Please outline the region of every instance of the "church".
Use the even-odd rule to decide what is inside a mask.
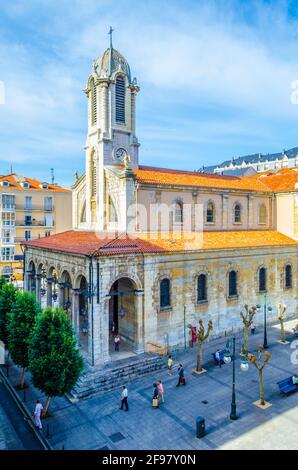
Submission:
[[[272,305],[272,311],[268,313],[268,322],[277,319],[276,304],[280,302],[286,304],[289,317],[297,315],[298,205],[298,169],[289,169],[291,176],[282,173],[258,174],[251,177],[239,177],[143,166],[139,160],[140,146],[136,133],[136,101],[140,89],[136,79],[132,76],[128,62],[110,43],[110,47],[94,62],[85,90],[88,107],[88,129],[85,150],[85,173],[76,179],[73,188],[73,230],[23,243],[25,288],[35,293],[42,305],[62,307],[69,313],[81,350],[90,367],[103,367],[119,358],[113,344],[112,326],[121,337],[121,357],[138,355],[150,350],[150,345],[165,345],[170,348],[183,347],[188,339],[187,324],[198,324],[199,319],[213,322],[212,336],[224,335],[241,328],[240,312],[244,304]],[[256,324],[263,324],[263,310],[256,315]],[[272,182],[277,176],[279,183],[278,188]]]

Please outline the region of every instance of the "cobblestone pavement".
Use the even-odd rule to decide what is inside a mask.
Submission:
[[[251,364],[247,372],[240,371],[240,358],[236,362],[236,387],[238,420],[232,422],[229,418],[231,397],[232,365],[224,365],[220,368],[214,364],[211,354],[218,348],[225,347],[226,339],[221,337],[206,344],[204,350],[204,366],[208,372],[198,376],[191,373],[196,361],[196,348],[173,354],[176,364],[181,361],[185,367],[187,386],[177,388],[177,370],[170,377],[165,370],[154,376],[149,376],[128,383],[130,412],[119,411],[119,390],[73,404],[65,398],[54,398],[51,407],[51,416],[44,421],[44,433],[49,424],[50,442],[55,449],[100,449],[157,449],[161,450],[180,449],[273,449],[298,449],[297,433],[298,423],[298,393],[283,398],[279,393],[276,382],[298,372],[298,365],[291,362],[291,355],[294,351],[294,340],[290,337],[291,343],[286,345],[278,344],[279,334],[278,328],[270,327],[268,331],[269,350],[272,357],[264,371],[265,398],[273,405],[264,411],[252,404],[259,396],[257,371]],[[157,409],[151,407],[152,382],[159,379],[163,381],[165,389],[165,403]],[[195,420],[198,415],[204,416],[206,424],[206,436],[200,440],[195,437]],[[26,395],[27,405],[31,410],[37,397],[44,401],[44,397],[31,386]],[[257,344],[262,343],[262,331],[250,337],[250,351],[256,351]],[[14,382],[19,381],[20,371],[11,366],[9,375]]]

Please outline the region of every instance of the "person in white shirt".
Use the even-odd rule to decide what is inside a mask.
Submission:
[[[36,428],[40,430],[42,429],[41,416],[41,412],[42,414],[43,407],[39,400],[36,400],[36,403],[35,408],[33,413],[33,417]]]
[[[120,408],[121,410],[124,409],[123,407],[125,406],[125,410],[123,411],[128,411],[128,391],[126,387],[127,386],[123,386],[123,389],[121,395],[121,406]]]

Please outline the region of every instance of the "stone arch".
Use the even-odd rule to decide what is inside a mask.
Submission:
[[[141,290],[143,289],[141,281],[138,276],[132,273],[126,272],[122,272],[117,275],[118,276],[113,277],[113,280],[108,283],[106,291],[109,293],[112,287],[115,282],[122,278],[127,278],[131,280],[135,285],[135,289],[137,290]]]

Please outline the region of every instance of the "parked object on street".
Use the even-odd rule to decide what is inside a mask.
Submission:
[[[287,395],[291,393],[296,392],[298,389],[298,377],[296,373],[294,376],[291,376],[278,382],[277,383],[277,384],[279,387],[281,393]],[[297,379],[297,381],[295,384],[293,379],[294,377],[296,381]]]
[[[201,438],[205,436],[205,420],[202,416],[198,416],[196,420],[196,436],[197,438]]]

